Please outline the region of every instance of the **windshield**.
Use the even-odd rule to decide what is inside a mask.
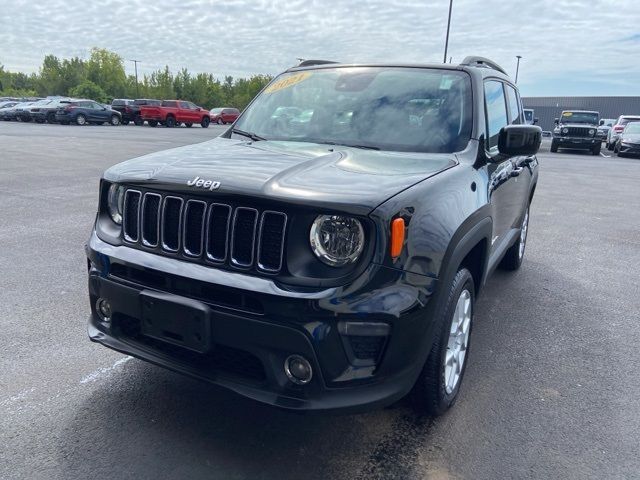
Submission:
[[[218,113],[222,112],[223,109],[221,108],[215,108],[210,110],[210,113]]]
[[[340,67],[287,73],[276,78],[256,99],[244,113],[236,124],[237,129],[268,140],[292,141],[347,145],[385,150],[448,153],[464,149],[470,139],[472,122],[470,77],[464,72],[433,69],[377,67]]]
[[[596,113],[583,112],[579,112],[563,111],[562,114],[562,123],[582,123],[587,124],[594,125],[598,124],[599,119],[599,115]]]
[[[625,128],[624,133],[629,133],[636,134],[640,133],[640,122],[636,121],[634,122],[628,123],[626,127]]]

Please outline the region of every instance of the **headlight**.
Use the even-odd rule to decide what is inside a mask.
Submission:
[[[107,201],[108,211],[111,218],[116,224],[122,224],[122,216],[124,200],[124,186],[116,184],[112,184],[109,189]]]
[[[567,129],[566,127],[562,129],[562,133],[565,134],[567,134],[569,132],[568,127]]]
[[[589,131],[589,135],[593,136],[595,132],[595,130],[591,129]]]
[[[310,232],[310,244],[315,255],[322,261],[328,265],[338,267],[355,262],[363,251],[364,245],[364,231],[361,222],[355,218],[337,215],[319,215],[313,223]]]

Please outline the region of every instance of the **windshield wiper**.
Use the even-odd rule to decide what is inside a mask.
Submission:
[[[262,141],[266,140],[266,139],[256,134],[251,132],[247,132],[236,128],[232,128],[231,132],[248,138],[249,138],[254,141]]]
[[[375,146],[367,145],[349,144],[345,143],[329,142],[321,142],[321,143],[330,145],[339,146],[344,146],[346,147],[355,148],[373,150],[380,150],[380,148]]]

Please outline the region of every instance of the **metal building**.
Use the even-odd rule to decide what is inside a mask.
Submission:
[[[600,112],[600,118],[616,118],[621,115],[625,114],[634,115],[640,115],[640,96],[603,96],[599,97],[522,97],[523,107],[535,109],[534,116],[539,119],[538,123],[545,131],[554,129],[554,119],[559,118],[562,110],[576,109],[577,110],[590,110]]]

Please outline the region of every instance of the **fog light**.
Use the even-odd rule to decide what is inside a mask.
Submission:
[[[99,317],[102,321],[106,322],[110,322],[112,313],[111,306],[107,299],[99,298],[96,303],[96,310]]]
[[[304,357],[297,355],[291,355],[285,360],[284,367],[285,373],[292,382],[302,386],[310,382],[313,374],[312,368],[309,362]]]

